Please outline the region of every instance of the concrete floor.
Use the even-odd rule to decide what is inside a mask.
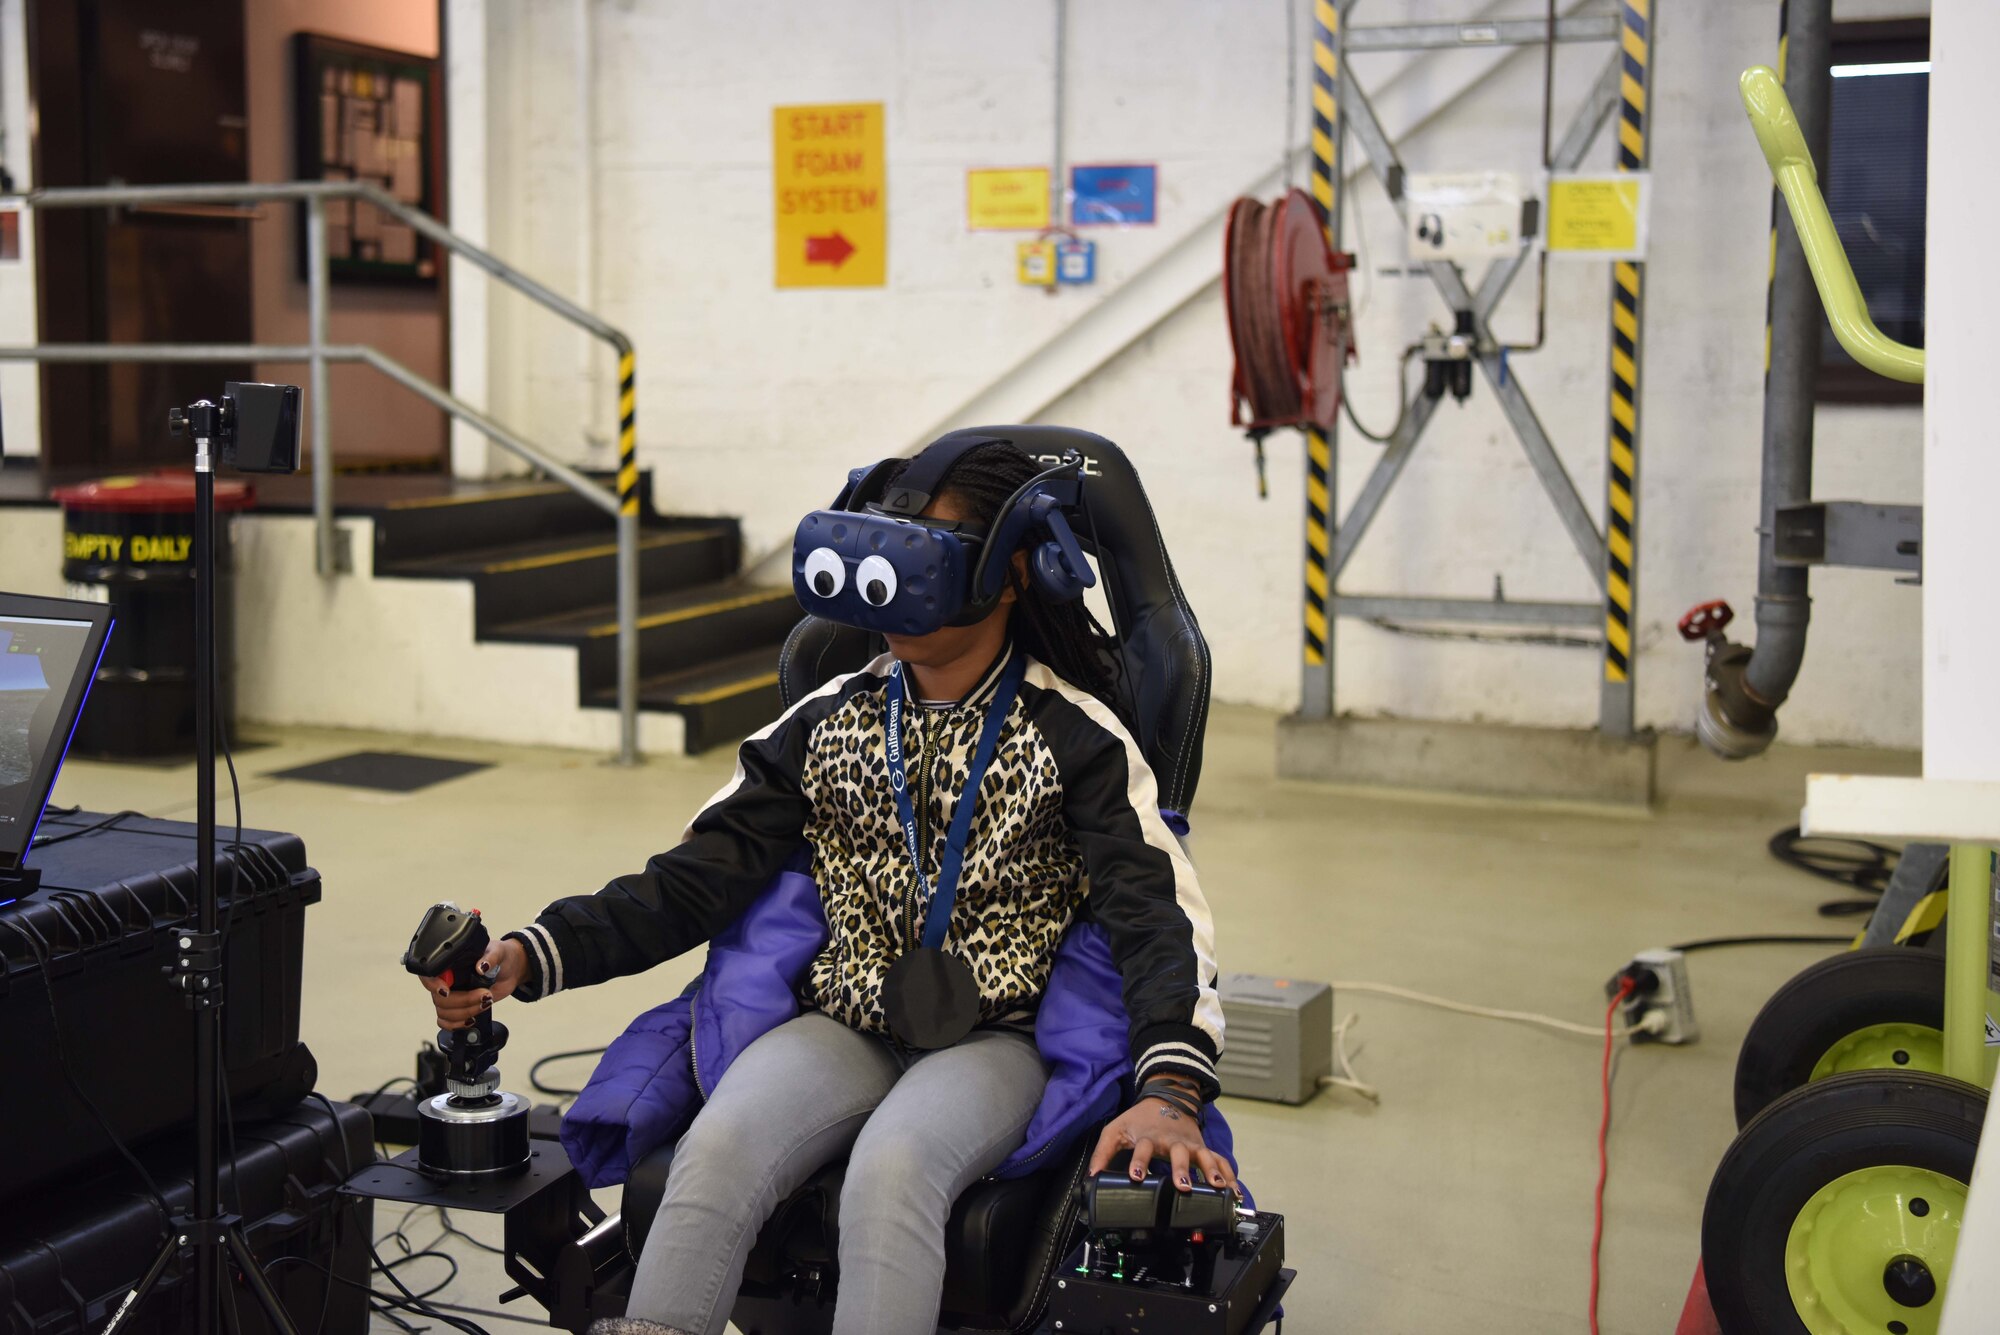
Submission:
[[[1662,743],[1660,807],[1652,817],[1336,789],[1273,779],[1274,715],[1221,707],[1211,720],[1194,843],[1226,970],[1377,981],[1590,1023],[1602,1019],[1602,982],[1639,949],[1724,933],[1829,931],[1813,908],[1832,888],[1773,862],[1763,846],[1773,830],[1795,822],[1807,771],[1915,773],[1908,753],[1782,750],[1750,764],[1725,767],[1678,738]],[[1527,1333],[1584,1329],[1598,1097],[1595,1041],[1349,994],[1336,1007],[1360,1015],[1358,1069],[1383,1092],[1379,1108],[1334,1090],[1301,1109],[1228,1099],[1246,1176],[1266,1206],[1287,1214],[1289,1260],[1301,1273],[1289,1305],[1296,1331]],[[728,752],[620,770],[578,753],[333,732],[250,733],[269,744],[240,757],[247,824],[301,833],[327,892],[309,918],[304,1036],[318,1057],[322,1091],[340,1098],[410,1071],[413,1049],[430,1034],[428,1002],[395,962],[423,906],[445,896],[480,907],[494,924],[522,923],[553,897],[593,890],[672,840],[693,808],[728,776]],[[1690,1048],[1633,1048],[1618,1064],[1604,1251],[1603,1329],[1649,1335],[1671,1330],[1693,1270],[1707,1177],[1732,1136],[1729,1089],[1736,1051],[1749,1018],[1777,985],[1816,956],[1809,946],[1703,952],[1690,962],[1701,1040]],[[535,1056],[605,1043],[633,1014],[677,992],[699,963],[691,957],[645,976],[503,1011],[514,1037],[502,1066],[518,1090]],[[495,767],[404,797],[270,779],[269,772],[367,747],[491,761]],[[161,815],[192,813],[192,771],[72,762],[56,800]],[[496,1265],[460,1242],[461,1277],[445,1297],[490,1308],[502,1284]],[[455,1216],[462,1227],[497,1241],[496,1222]]]

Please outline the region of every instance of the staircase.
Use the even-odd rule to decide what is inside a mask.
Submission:
[[[567,646],[576,649],[580,706],[616,710],[616,546],[604,513],[558,483],[525,482],[516,488],[392,501],[374,512],[376,577],[469,581],[474,589],[475,635],[481,641]],[[735,519],[661,517],[653,510],[650,476],[642,477],[640,564],[640,709],[681,715],[690,754],[739,738],[771,722],[781,712],[777,666],[781,643],[801,613],[790,588],[755,587],[740,577],[743,539]]]

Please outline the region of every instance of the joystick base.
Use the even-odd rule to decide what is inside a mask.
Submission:
[[[438,1178],[465,1179],[515,1174],[525,1170],[530,1160],[529,1104],[515,1094],[502,1091],[471,1101],[452,1094],[441,1094],[420,1102],[417,1111],[419,1135],[418,1164],[424,1173]]]

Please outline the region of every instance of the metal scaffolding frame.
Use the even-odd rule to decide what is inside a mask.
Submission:
[[[1423,266],[1454,315],[1469,316],[1476,345],[1473,356],[1575,549],[1606,601],[1562,602],[1342,593],[1337,582],[1419,443],[1439,403],[1418,389],[1352,505],[1335,523],[1323,587],[1327,611],[1334,616],[1531,627],[1603,627],[1607,633],[1605,679],[1600,694],[1600,728],[1612,736],[1633,734],[1633,676],[1628,646],[1613,644],[1630,619],[1633,515],[1619,513],[1620,497],[1608,494],[1606,526],[1598,528],[1491,331],[1489,319],[1533,250],[1528,246],[1491,264],[1474,288],[1455,261],[1431,261]],[[1345,21],[1359,0],[1317,0],[1315,8],[1332,54],[1316,56],[1316,94],[1323,90],[1339,117],[1323,117],[1332,133],[1332,160],[1350,128],[1401,219],[1407,224],[1404,166],[1346,59],[1352,53],[1461,47],[1543,45],[1549,28],[1543,20],[1349,27]],[[1576,170],[1621,101],[1626,109],[1620,131],[1622,168],[1644,164],[1644,104],[1647,87],[1648,0],[1626,0],[1620,14],[1556,20],[1556,42],[1620,42],[1551,155],[1553,171]],[[1608,463],[1630,510],[1637,434],[1637,299],[1613,313],[1613,420]],[[1329,624],[1322,654],[1312,655],[1313,601],[1309,568],[1307,614],[1309,634],[1301,714],[1329,718],[1334,709],[1333,635]],[[1328,209],[1329,238],[1339,247],[1338,196],[1321,201]],[[1329,515],[1334,505],[1332,456],[1323,476]],[[1627,393],[1617,396],[1621,376]]]

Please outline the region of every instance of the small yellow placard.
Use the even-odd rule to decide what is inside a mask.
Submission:
[[[776,287],[882,287],[886,279],[886,200],[883,103],[775,107],[773,114],[773,155]]]
[[[1549,184],[1546,248],[1551,254],[1600,259],[1644,259],[1647,240],[1647,173],[1628,172],[1613,175],[1552,177]]]
[[[967,172],[967,222],[969,230],[1042,230],[1050,225],[1050,171],[1044,167],[997,169],[972,169]]]
[[[1017,281],[1022,285],[1053,286],[1057,280],[1056,245],[1053,240],[1017,242]]]

